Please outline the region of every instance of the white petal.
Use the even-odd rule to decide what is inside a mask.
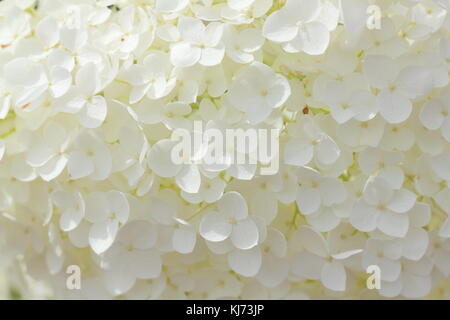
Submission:
[[[64,211],[60,219],[60,229],[66,232],[74,229],[78,226],[82,219],[84,215],[84,212],[80,210],[76,210],[75,208],[71,208],[69,209]]]
[[[117,238],[120,242],[127,245],[131,244],[135,248],[141,250],[146,250],[155,246],[157,242],[158,236],[158,230],[156,226],[148,221],[144,220],[134,220],[129,222],[122,227],[119,232]]]
[[[126,222],[128,218],[130,210],[129,204],[126,195],[121,192],[114,190],[112,190],[106,193],[106,199],[108,208],[104,208],[115,214],[115,218],[122,223]]]
[[[231,269],[237,273],[243,276],[248,277],[252,277],[256,275],[261,267],[262,259],[261,253],[258,247],[247,250],[233,250],[228,256],[228,262]]]
[[[405,236],[408,230],[409,226],[409,219],[407,214],[400,213],[396,213],[389,211],[382,211],[378,219],[378,226],[379,230],[386,234],[390,236],[397,237],[401,238]]]
[[[72,83],[72,78],[70,73],[67,69],[60,67],[56,66],[51,69],[51,79],[52,83],[50,87],[52,93],[55,98],[61,97],[62,96],[66,93],[68,92]]]
[[[350,257],[360,253],[363,252],[363,249],[355,249],[353,250],[342,252],[335,254],[332,255],[333,259],[340,260],[344,260]]]
[[[401,272],[402,267],[400,261],[398,260],[392,260],[385,258],[378,260],[378,266],[380,267],[381,275],[381,280],[386,281],[394,281],[398,279]]]
[[[412,106],[411,101],[406,98],[397,92],[391,93],[384,91],[378,97],[378,102],[380,110],[380,113],[386,121],[392,124],[400,123],[406,121],[410,116],[412,112]]]
[[[248,215],[248,207],[246,201],[242,195],[237,192],[233,191],[225,193],[221,200],[219,200],[218,205],[219,210],[222,214],[226,216],[233,217],[238,220],[245,219]]]
[[[249,7],[249,6],[253,4],[254,0],[228,0],[227,3],[229,7],[235,10],[239,11]]]
[[[265,21],[263,28],[263,33],[266,38],[272,41],[277,42],[284,42],[292,40],[297,34],[298,28],[288,16],[285,10],[279,10],[271,14]]]
[[[450,153],[444,153],[439,155],[432,158],[431,162],[431,166],[435,173],[441,178],[445,180],[450,180]]]
[[[422,110],[420,114],[420,118],[421,122],[427,129],[431,130],[435,130],[440,129],[445,119],[443,112],[446,110],[443,105],[438,99],[432,99],[434,100],[427,101],[424,105]]]
[[[202,49],[201,56],[199,63],[204,66],[214,66],[220,64],[224,56],[225,50],[223,46],[217,46],[219,47],[210,48],[206,48]]]
[[[320,141],[316,147],[317,157],[318,161],[326,165],[330,165],[336,162],[336,161],[339,157],[341,152],[338,146],[331,138],[328,137]]]
[[[250,249],[257,245],[259,237],[258,229],[255,223],[252,219],[249,218],[238,222],[233,226],[233,229],[231,235],[231,239],[233,244],[239,249],[245,250]]]
[[[284,154],[285,163],[289,165],[299,166],[303,166],[308,164],[311,160],[313,156],[314,149],[312,145],[305,139],[292,139],[286,144]]]
[[[175,229],[173,236],[173,246],[174,250],[178,252],[178,253],[185,254],[191,253],[194,249],[196,242],[196,235],[195,231],[191,229],[180,228],[176,230]]]
[[[386,56],[378,55],[371,55],[366,58],[364,62],[363,67],[364,74],[368,81],[371,86],[377,88],[381,89],[386,87],[397,77],[398,73],[398,68],[396,63],[390,58]]]
[[[287,1],[283,9],[294,16],[299,20],[303,22],[308,22],[315,19],[320,12],[323,5],[320,0],[291,0]]]
[[[439,232],[439,236],[443,237],[444,238],[450,238],[450,218],[447,218],[442,224],[440,229]]]
[[[414,205],[416,200],[416,195],[412,192],[406,189],[402,189],[395,191],[394,197],[391,200],[387,205],[387,208],[397,213],[403,213],[410,210]]]
[[[315,213],[306,217],[309,224],[314,227],[316,231],[323,232],[327,232],[332,230],[340,224],[340,219],[336,216],[331,208],[324,208],[319,210]]]
[[[176,208],[169,202],[156,197],[149,197],[149,203],[147,207],[149,211],[158,223],[165,225],[171,225],[174,223],[174,219],[176,215]]]
[[[361,231],[365,232],[369,232],[375,230],[377,226],[377,221],[379,216],[379,212],[373,207],[367,205],[364,201],[360,200],[355,205],[352,211],[350,218],[350,222],[352,226]]]
[[[258,192],[253,195],[251,204],[252,208],[252,211],[254,215],[262,218],[267,225],[271,224],[277,215],[278,209],[278,203],[277,199],[272,192],[268,191],[264,191],[262,192]]]
[[[403,94],[412,99],[424,96],[430,92],[433,88],[433,84],[432,73],[428,68],[415,66],[408,66],[400,72],[398,80],[396,81],[399,85]]]
[[[319,189],[323,199],[322,200],[324,205],[329,207],[335,204],[343,203],[347,198],[347,191],[344,185],[341,180],[333,178],[327,178],[321,183]]]
[[[279,285],[287,278],[289,270],[289,264],[287,260],[283,259],[278,259],[271,255],[263,255],[262,265],[256,277],[265,287],[273,288]]]
[[[329,44],[330,40],[330,34],[326,26],[320,22],[315,21],[306,24],[300,28],[297,37],[290,43],[296,48],[295,42],[299,40],[298,51],[303,51],[308,54],[313,55],[319,55],[323,54],[326,50]]]
[[[298,229],[299,238],[303,247],[308,251],[318,256],[323,257],[328,257],[328,247],[326,241],[323,236],[312,228],[307,226],[303,226]]]
[[[321,276],[321,272],[323,267],[326,262],[325,259],[316,255],[306,251],[302,251],[295,254],[291,265],[292,273],[298,276],[308,279],[315,280],[319,280]]]
[[[403,281],[402,295],[410,299],[416,299],[424,297],[431,291],[431,277],[426,276],[424,277],[406,273],[404,276]]]
[[[339,262],[333,261],[333,262],[325,264],[322,270],[321,275],[321,279],[324,286],[329,289],[335,291],[345,291],[346,285],[346,272],[344,266]]]
[[[172,149],[177,143],[169,140],[160,140],[154,145],[149,153],[148,160],[149,167],[158,175],[162,177],[172,177],[176,176],[181,169],[181,167],[175,164],[172,160],[172,155],[171,153]]]
[[[403,241],[403,249],[402,253],[405,258],[416,261],[422,258],[426,251],[428,246],[429,241],[428,234],[425,230],[417,228],[411,228],[408,232]]]
[[[107,105],[105,99],[101,96],[94,96],[91,100],[86,103],[85,107],[81,110],[80,115],[80,124],[87,128],[96,128],[100,126],[106,118],[107,112]]]
[[[78,227],[68,233],[70,241],[75,247],[80,248],[84,248],[88,246],[89,246],[89,238],[90,224],[85,221],[82,221]]]
[[[72,179],[79,179],[90,175],[94,171],[94,167],[92,161],[87,157],[85,153],[79,151],[75,151],[70,154],[68,164],[68,170],[70,175]]]
[[[195,165],[185,165],[176,176],[175,180],[178,186],[184,191],[190,193],[194,193],[198,192],[201,184],[201,176],[197,166]]]
[[[205,32],[205,26],[201,20],[191,17],[184,16],[179,19],[178,28],[183,39],[189,42],[198,44],[201,42]],[[217,23],[214,24],[217,25]]]
[[[45,43],[46,47],[52,47],[57,44],[57,43],[59,39],[59,30],[58,21],[52,17],[51,16],[47,16],[41,20],[36,26],[36,36],[38,37]]]
[[[116,271],[109,271],[104,274],[103,279],[104,284],[106,288],[113,296],[117,296],[125,293],[130,290],[133,286],[135,282],[135,277],[131,274],[126,272]]]
[[[180,43],[174,44],[171,49],[170,57],[172,62],[174,66],[179,67],[183,67],[183,68],[191,66],[195,64],[200,60],[202,52],[200,48],[192,46],[189,42],[181,42]]]
[[[228,238],[232,231],[232,226],[226,221],[226,217],[222,214],[217,212],[211,211],[206,213],[202,218],[199,228],[199,232],[202,237],[207,240],[213,242],[219,242],[224,240]]]
[[[134,250],[130,257],[130,267],[131,271],[135,277],[142,279],[154,279],[160,276],[162,267],[162,263],[161,258],[159,253],[155,250],[149,249],[151,250]]]
[[[157,0],[156,5],[156,9],[159,11],[167,13],[177,12],[183,10],[189,4],[189,0]]]
[[[34,144],[28,152],[27,156],[27,160],[28,164],[34,167],[39,167],[45,164],[54,154],[54,149],[44,143],[39,143],[39,142],[35,144]]]
[[[401,293],[402,287],[402,280],[403,279],[399,278],[395,281],[390,282],[386,281],[381,281],[380,295],[387,298],[392,298],[396,297]]]
[[[89,243],[91,247],[95,253],[100,254],[106,251],[112,244],[116,236],[118,227],[116,223],[107,221],[105,222],[93,224],[90,230],[89,235]]]
[[[297,195],[297,204],[302,214],[307,215],[314,213],[318,210],[321,204],[321,199],[319,189],[315,189],[307,187],[300,186]]]
[[[417,227],[418,228],[426,226],[429,222],[431,217],[431,207],[429,204],[421,202],[416,202],[416,203],[412,209],[408,212],[410,219],[411,226]]]
[[[6,82],[12,85],[23,86],[31,86],[37,84],[41,79],[44,75],[42,66],[39,64],[27,58],[17,58],[7,63],[4,67],[4,74]]]

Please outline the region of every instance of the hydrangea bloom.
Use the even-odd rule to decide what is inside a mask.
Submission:
[[[441,0],[158,0],[154,1],[108,0],[0,0],[0,298],[119,299],[197,299],[450,298],[450,45],[449,1]],[[178,164],[171,160],[179,129],[195,136],[197,123],[219,134],[232,130],[248,133],[276,131],[277,150],[265,159],[256,159],[256,146],[221,145],[228,161],[233,152],[245,157],[249,163],[199,163],[212,148],[209,140]],[[367,267],[379,267],[380,288],[367,287]],[[75,266],[80,270],[81,288],[67,286],[68,270]],[[265,176],[260,169],[275,158],[280,158],[278,171]]]

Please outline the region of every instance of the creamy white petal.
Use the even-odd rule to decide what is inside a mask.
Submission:
[[[226,220],[226,216],[220,213],[212,211],[209,211],[203,216],[199,227],[199,232],[202,237],[207,240],[213,242],[219,242],[224,240],[228,238],[232,231],[232,227],[230,223]]]
[[[233,229],[231,235],[231,240],[234,245],[239,249],[245,250],[250,249],[257,245],[259,237],[258,229],[255,223],[252,219],[248,218],[247,219],[240,221],[233,225]]]
[[[324,286],[329,289],[335,291],[345,291],[346,287],[346,282],[347,278],[345,268],[340,262],[334,261],[330,263],[325,263],[322,269],[321,274],[321,280]]]
[[[228,262],[231,269],[237,273],[243,276],[247,277],[251,277],[255,276],[258,272],[261,266],[262,262],[262,258],[261,253],[258,247],[247,250],[233,250],[228,256]]]

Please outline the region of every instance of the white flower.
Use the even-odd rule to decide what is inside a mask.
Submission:
[[[178,27],[182,41],[173,45],[171,48],[170,58],[175,67],[187,67],[192,66],[198,62],[202,65],[207,66],[211,66],[218,65],[223,59],[225,50],[221,40],[223,32],[223,24],[215,22],[209,23],[206,27],[202,21],[194,18],[183,17],[179,22]]]
[[[252,218],[248,216],[248,208],[245,200],[238,192],[227,192],[218,202],[218,211],[208,211],[203,215],[199,229],[200,235],[206,240],[214,242],[220,242],[226,240],[229,236],[233,244],[236,248],[244,250],[249,250],[257,245],[259,236],[258,228]],[[236,256],[233,255],[232,261],[242,255],[236,251]]]
[[[360,152],[358,161],[361,168],[364,173],[369,176],[375,174],[379,177],[381,177],[387,181],[394,189],[400,189],[404,181],[404,173],[399,164],[403,161],[404,155],[400,152],[384,152],[376,148],[368,148],[361,152]]]
[[[342,82],[338,81],[329,81],[324,89],[324,100],[330,108],[331,114],[338,123],[344,123],[353,118],[361,121],[365,121],[369,120],[375,116],[377,112],[374,96],[369,92],[367,87],[364,86],[364,79],[359,74],[354,74]]]
[[[137,10],[132,6],[128,6],[118,12],[118,18],[116,23],[111,23],[107,24],[107,27],[103,34],[99,37],[101,42],[108,50],[119,54],[125,57],[137,48],[141,35],[138,29],[139,25],[137,21],[136,12],[141,10]]]
[[[41,178],[46,181],[50,181],[58,177],[66,167],[68,160],[67,150],[70,139],[70,135],[63,126],[60,125],[56,122],[48,122],[44,128],[41,136],[37,135],[34,140],[32,145],[27,153],[27,163],[31,166],[38,169],[37,171]]]
[[[342,141],[346,144],[352,147],[365,146],[378,147],[381,140],[383,136],[386,124],[384,120],[378,116],[368,121],[363,121],[351,120],[337,127],[337,134]]]
[[[246,29],[240,32],[238,32],[234,27],[230,27],[225,29],[224,34],[224,44],[225,42],[227,56],[236,62],[244,64],[248,63],[253,62],[255,58],[254,53],[258,51],[262,47],[264,43],[264,39],[261,34],[261,31],[257,29]]]
[[[426,95],[432,88],[431,74],[427,69],[415,66],[409,66],[399,70],[398,64],[393,60],[388,57],[379,55],[370,55],[365,59],[363,67],[365,75],[370,85],[374,88],[381,89],[380,93],[377,97],[377,101],[381,116],[389,123],[400,123],[406,120],[410,117],[412,110],[412,105],[411,100]]]
[[[344,264],[345,260],[361,252],[362,248],[348,251],[332,253],[329,250],[329,246],[323,235],[308,227],[302,227],[297,230],[299,241],[305,250],[299,252],[294,256],[294,260],[291,266],[291,272],[297,276],[313,280],[321,280],[322,284],[327,288],[334,291],[345,291],[347,279],[347,275]]]
[[[105,180],[109,175],[112,168],[112,162],[111,153],[107,146],[96,136],[88,132],[81,132],[76,138],[74,142],[76,149],[69,153],[69,159],[67,165],[68,171],[72,179],[80,179],[88,176],[95,180]]]
[[[79,114],[79,121],[81,125],[87,128],[96,128],[100,126],[106,118],[107,112],[107,103],[103,96],[98,95],[102,87],[100,75],[94,63],[86,63],[78,72],[76,76],[76,86],[72,87],[68,93],[55,101],[54,104],[56,110],[60,112],[64,112],[72,114]]]
[[[42,64],[35,62],[28,58],[17,58],[10,61],[4,65],[5,83],[13,93],[14,100],[17,105],[23,108],[27,108],[27,104],[31,103],[35,99],[39,97],[47,88],[48,84],[48,80],[43,67]],[[31,107],[29,111],[34,110]],[[39,105],[33,105],[36,107]]]
[[[416,201],[416,195],[407,189],[393,189],[391,185],[384,179],[380,177],[369,178],[364,188],[363,194],[363,198],[358,200],[353,209],[350,219],[353,226],[360,231],[369,232],[378,229],[387,235],[402,238],[407,234],[410,224],[410,220],[407,212],[413,207]]]
[[[34,299],[409,299],[450,297],[450,179],[449,0],[194,0],[156,0],[152,1],[94,0],[0,0],[0,297]],[[67,288],[67,266],[79,265],[83,284],[79,291]],[[367,289],[367,266],[381,267],[381,289]],[[257,130],[258,144],[231,142],[230,130],[248,135]],[[221,133],[205,139],[203,128]],[[270,145],[260,145],[270,131]]]
[[[148,156],[148,166],[158,175],[165,178],[175,177],[176,184],[184,191],[188,193],[196,193],[200,189],[202,178],[199,170],[199,166],[194,163],[185,163],[177,164],[173,161],[172,154],[172,150],[180,142],[173,141],[169,139],[165,139],[157,142],[151,149]],[[193,160],[195,155],[191,156]]]
[[[399,241],[393,240],[389,240],[369,239],[363,254],[362,255],[362,260],[363,268],[366,268],[371,265],[378,265],[381,271],[380,274],[382,281],[393,282],[399,278],[401,271],[401,245]]]
[[[126,224],[118,233],[116,242],[102,257],[102,264],[108,271],[105,275],[105,279],[106,285],[111,294],[118,295],[125,293],[131,288],[137,279],[153,279],[158,277],[161,273],[162,263],[159,252],[155,248],[158,233],[156,227],[147,221],[143,220],[135,220]]]
[[[272,228],[267,230],[267,236],[265,240],[261,245],[262,259],[261,266],[256,277],[265,287],[274,288],[280,284],[288,277],[289,269],[289,263],[285,257],[287,252],[287,244],[284,235],[278,230]]]
[[[135,111],[139,120],[146,124],[153,124],[164,123],[166,127],[172,130],[179,128],[190,128],[190,122],[184,118],[192,112],[192,108],[187,103],[181,102],[172,102],[166,103],[165,99],[154,101],[150,101],[144,98],[136,107]]]
[[[3,17],[0,29],[0,45],[7,47],[20,40],[31,32],[30,19],[30,15],[17,7],[13,5],[6,9],[6,16]]]
[[[306,166],[315,158],[318,163],[329,165],[334,163],[339,158],[341,150],[334,140],[319,128],[311,117],[306,116],[299,119],[295,126],[290,126],[293,138],[286,143],[284,153],[284,160],[286,164],[297,166]]]
[[[256,124],[262,122],[271,114],[272,110],[278,108],[283,105],[291,94],[290,86],[287,80],[282,76],[277,74],[270,68],[259,62],[254,62],[249,66],[245,67],[238,73],[231,86],[229,93],[227,97],[233,106],[245,113],[247,118],[252,124]]]
[[[212,179],[204,178],[199,189],[196,193],[188,193],[184,191],[181,192],[181,196],[187,201],[194,204],[199,203],[204,201],[208,203],[213,203],[217,201],[222,197],[226,183],[220,178],[217,177]]]
[[[126,196],[120,192],[116,191],[110,191],[106,193],[91,193],[86,200],[85,219],[92,223],[89,234],[89,242],[91,247],[95,253],[100,254],[106,251],[113,243],[120,225],[125,223],[128,219],[130,209]]]
[[[175,79],[170,79],[169,75],[172,68],[167,54],[156,51],[147,55],[144,59],[142,65],[134,64],[124,71],[124,79],[130,83],[133,86],[131,92],[129,101],[131,105],[139,101],[146,95],[151,99],[155,100],[165,96],[169,93],[175,84]]]
[[[420,114],[420,119],[422,123],[427,129],[432,130],[436,130],[440,129],[441,134],[446,140],[450,142],[450,107],[449,103],[450,95],[450,89],[448,88],[443,91],[438,99],[433,99],[426,102],[423,107]]]
[[[266,38],[272,41],[284,43],[284,49],[289,52],[299,52],[303,51],[308,54],[313,55],[318,55],[323,54],[329,45],[330,37],[328,28],[321,22],[317,19],[321,9],[322,3],[318,0],[288,0],[283,8],[271,14],[264,23],[263,33]]]
[[[298,182],[299,186],[297,192],[297,197],[296,199],[298,208],[302,214],[307,215],[313,214],[319,210],[322,205],[327,206],[335,205],[345,201],[347,194],[345,187],[341,181],[333,178],[322,177],[316,170],[306,167],[300,167],[298,174]]]
[[[74,194],[66,191],[58,190],[52,194],[52,199],[55,204],[61,211],[61,215],[59,223],[61,230],[66,231],[71,231],[78,227],[84,217],[85,213],[85,204],[83,196],[81,193]]]

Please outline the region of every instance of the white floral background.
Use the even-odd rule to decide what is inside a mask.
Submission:
[[[450,298],[450,87],[450,29],[450,0],[42,0],[0,0],[0,297],[6,299],[215,299],[305,299]],[[202,121],[205,127],[280,129],[280,171],[275,175],[261,176],[258,169],[262,164],[225,166],[177,165],[170,161],[171,133],[178,128],[192,129],[193,121]],[[75,265],[81,270],[81,289],[67,288],[67,267]],[[367,288],[367,266],[380,267],[380,289]]]

